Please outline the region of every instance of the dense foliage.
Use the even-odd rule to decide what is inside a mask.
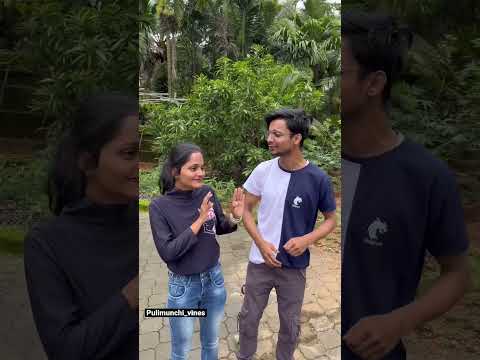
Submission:
[[[412,1],[376,0],[344,0],[342,4],[342,9],[356,8],[371,11],[382,11],[394,15],[414,31],[414,42],[409,54],[407,67],[401,81],[393,88],[391,114],[396,127],[418,142],[423,144],[438,156],[449,162],[456,172],[466,202],[474,202],[480,200],[480,176],[478,172],[480,155],[480,124],[478,120],[480,113],[480,33],[479,29],[480,3],[474,0],[446,1],[448,0],[419,2]]]
[[[47,161],[51,150],[59,138],[59,133],[69,126],[70,115],[80,99],[90,94],[110,90],[131,93],[136,96],[138,87],[138,24],[143,25],[146,20],[139,16],[137,1],[107,1],[83,0],[71,1],[49,0],[0,1],[0,75],[2,80],[0,90],[0,116],[3,124],[21,129],[33,127],[37,137],[48,135],[43,143],[49,149],[31,155],[31,159],[15,158],[15,153],[9,155],[0,164],[0,223],[25,226],[47,213],[48,204],[45,193],[45,182]],[[26,137],[33,133],[22,134],[22,130],[15,132]]]
[[[143,132],[150,139],[155,157],[162,160],[173,145],[183,141],[194,142],[204,148],[210,181],[217,181],[220,188],[230,188],[230,182],[240,184],[258,163],[271,157],[266,148],[264,116],[269,112],[284,107],[303,108],[317,119],[312,129],[311,138],[306,141],[304,150],[307,158],[332,173],[338,173],[340,152],[340,121],[339,116],[340,98],[338,76],[340,65],[340,25],[337,6],[322,0],[289,0],[280,2],[276,0],[186,0],[144,0],[144,13],[156,19],[141,37],[140,47],[144,50],[141,65],[141,84],[148,90],[168,92],[170,97],[180,96],[188,99],[185,103],[143,104],[142,110],[147,120]],[[150,175],[144,174],[146,180]]]
[[[0,160],[0,175],[2,180],[0,186],[0,224],[7,225],[21,225],[24,229],[43,216],[48,212],[48,202],[46,194],[46,162],[41,158],[27,162],[11,160]]]
[[[330,79],[338,73],[340,64],[339,55],[340,33],[340,24],[333,5],[323,0],[289,0],[285,1],[271,0],[144,0],[144,13],[149,17],[153,16],[157,21],[150,22],[147,33],[142,33],[140,46],[143,51],[141,76],[142,84],[146,89],[163,92],[168,92],[170,96],[185,96],[189,94],[195,77],[201,73],[214,78],[217,60],[224,56],[234,60],[244,59],[254,44],[263,46],[279,60],[310,69],[317,85],[321,85],[322,80]]]
[[[245,178],[258,163],[271,157],[265,146],[265,125],[263,119],[268,112],[284,107],[301,107],[316,117],[311,139],[306,139],[305,152],[308,158],[327,170],[339,169],[340,128],[338,115],[325,116],[325,92],[314,87],[309,74],[299,70],[291,65],[279,64],[261,48],[256,47],[249,57],[240,61],[233,61],[225,57],[218,61],[215,80],[202,75],[197,78],[187,102],[180,106],[172,105],[144,104],[143,110],[148,121],[144,128],[144,133],[154,138],[152,147],[161,159],[165,156],[171,147],[179,142],[188,141],[198,144],[204,149],[211,175],[219,179],[240,181]]]
[[[107,2],[85,1],[66,2],[59,0],[29,0],[20,2],[11,2],[10,10],[14,19],[9,39],[13,45],[2,52],[3,64],[11,74],[9,82],[17,82],[31,90],[23,100],[32,113],[39,115],[46,121],[52,123],[53,131],[68,124],[69,115],[78,100],[89,94],[107,90],[111,90],[136,93],[138,81],[138,3],[134,1],[111,1]]]

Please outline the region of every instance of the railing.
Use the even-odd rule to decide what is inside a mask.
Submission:
[[[168,93],[149,92],[142,89],[140,89],[139,94],[140,103],[157,103],[166,102],[175,103],[173,104],[179,105],[187,101],[187,99],[183,98],[170,98],[168,94]]]

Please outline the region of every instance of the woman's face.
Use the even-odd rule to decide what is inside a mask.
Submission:
[[[139,153],[139,130],[138,132],[139,119],[137,115],[133,115],[124,119],[121,127],[112,140],[106,144],[101,150],[96,168],[87,173],[87,196],[89,195],[95,200],[102,203],[125,203],[137,199],[139,194],[139,177],[138,173]]]
[[[203,180],[205,176],[204,163],[203,156],[200,152],[196,152],[191,154],[189,160],[180,168],[180,173],[175,176],[175,187],[180,190],[193,190],[199,188],[203,186]]]

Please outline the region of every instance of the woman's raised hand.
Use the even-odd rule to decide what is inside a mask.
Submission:
[[[198,208],[199,215],[198,219],[190,226],[191,230],[196,236],[199,232],[204,223],[208,220],[208,216],[210,211],[213,207],[213,203],[210,200],[213,195],[212,192],[208,192],[203,199],[203,200],[199,209]]]
[[[200,218],[202,221],[202,223],[206,221],[208,219],[208,215],[210,211],[213,207],[213,203],[210,200],[213,195],[212,192],[208,192],[205,196],[201,204],[201,206],[199,210],[200,214]]]

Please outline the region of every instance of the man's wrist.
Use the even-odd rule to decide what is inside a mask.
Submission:
[[[303,245],[303,246],[308,247],[314,243],[314,239],[311,239],[307,236],[303,236],[299,237],[299,239]]]
[[[411,333],[417,326],[417,322],[415,314],[415,310],[412,304],[407,305],[392,311],[391,314],[400,327],[401,337],[405,336]]]

